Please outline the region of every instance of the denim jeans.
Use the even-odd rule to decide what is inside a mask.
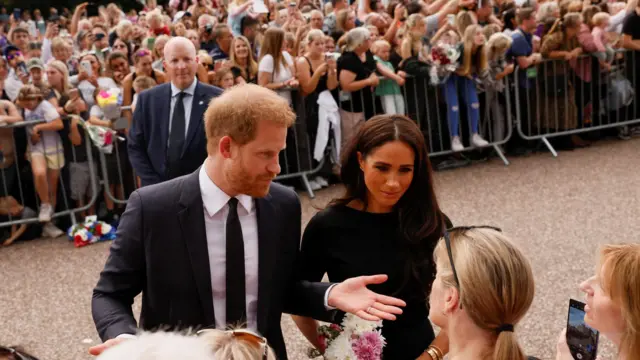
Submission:
[[[472,135],[478,133],[479,111],[479,102],[475,85],[473,81],[467,77],[459,76],[453,73],[447,80],[444,85],[445,100],[447,104],[447,112],[450,134],[452,137],[459,136],[459,109],[458,88],[462,90],[463,100],[467,107],[467,113],[470,119],[470,131]]]

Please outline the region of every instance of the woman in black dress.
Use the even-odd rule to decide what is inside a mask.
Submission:
[[[346,188],[345,196],[332,202],[328,207],[314,216],[305,229],[301,250],[301,275],[304,280],[320,281],[326,272],[331,282],[339,282],[354,276],[377,274],[387,274],[389,279],[385,283],[370,287],[373,291],[403,299],[407,305],[395,321],[384,321],[382,331],[387,343],[383,351],[384,360],[416,360],[432,343],[446,353],[448,349],[447,335],[441,332],[436,339],[428,317],[427,296],[436,274],[432,251],[450,222],[440,209],[434,192],[431,167],[423,135],[416,124],[407,117],[396,115],[380,115],[365,122],[343,152],[341,175]],[[293,317],[298,326],[310,342],[317,346],[317,323],[310,318]],[[426,353],[421,359],[431,360]]]

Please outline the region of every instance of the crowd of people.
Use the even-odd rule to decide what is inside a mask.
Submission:
[[[159,348],[168,358],[176,348],[184,358],[190,350],[194,359],[287,359],[279,315],[290,312],[304,335],[319,349],[316,319],[337,322],[347,312],[369,320],[384,319],[385,359],[468,359],[525,360],[513,329],[531,307],[535,280],[526,256],[498,229],[481,227],[452,228],[452,222],[439,208],[434,190],[428,148],[481,148],[505,138],[511,120],[505,115],[506,77],[515,78],[522,125],[531,136],[541,129],[570,130],[598,122],[604,110],[598,94],[602,87],[600,74],[613,70],[620,61],[628,65],[622,76],[637,85],[640,44],[640,7],[637,2],[467,0],[403,1],[245,1],[173,0],[161,7],[149,0],[142,11],[124,11],[117,5],[79,4],[73,11],[50,9],[46,22],[40,11],[1,11],[0,121],[2,192],[0,215],[7,219],[38,217],[42,236],[61,236],[59,211],[87,207],[82,215],[98,214],[92,194],[104,203],[102,218],[119,224],[116,239],[93,296],[92,311],[97,330],[105,343],[90,350],[106,359],[129,357]],[[604,247],[597,275],[580,286],[587,295],[587,323],[615,342],[621,360],[634,360],[640,352],[639,249],[637,245],[612,245]],[[291,190],[270,181],[277,175],[318,167],[330,151],[340,154],[339,174],[347,192],[311,220],[300,241],[300,202]],[[248,330],[204,331],[196,338],[182,334],[136,335],[138,328],[226,327],[237,322],[247,324]],[[90,126],[110,129],[117,140],[98,171]],[[114,118],[100,105],[103,95],[117,92],[122,115]],[[130,310],[134,296],[143,292],[143,315],[138,325]],[[566,82],[563,90],[533,91],[534,86],[547,86],[540,78]],[[5,246],[29,231],[27,225],[11,226]],[[439,113],[442,104],[446,123],[420,122],[427,114]],[[0,347],[0,357],[25,358],[21,349]],[[310,183],[315,190],[329,184],[322,171]],[[107,184],[104,195],[92,193],[97,176]],[[637,118],[634,105],[622,107],[622,118]],[[562,335],[557,358],[571,359]],[[547,107],[561,109],[550,114],[539,112],[540,96]],[[126,213],[114,198],[128,199]],[[569,140],[578,147],[585,143],[576,135]],[[540,65],[544,58],[563,60]],[[427,101],[442,95],[443,104]],[[436,337],[431,323],[442,328]],[[331,283],[319,282],[326,272]],[[516,148],[524,143],[515,136]]]

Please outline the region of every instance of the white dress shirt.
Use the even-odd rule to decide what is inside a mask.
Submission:
[[[204,207],[206,234],[209,259],[215,321],[216,329],[226,329],[226,319],[226,222],[229,211],[228,202],[231,198],[219,188],[208,176],[203,165],[199,172],[200,189]],[[256,211],[254,201],[248,194],[235,196],[241,206],[237,207],[244,242],[247,326],[249,330],[257,331],[258,283],[258,231]]]
[[[183,96],[183,103],[185,111],[185,140],[188,133],[190,118],[194,96],[197,83],[197,78],[195,78],[190,86],[183,90],[178,89],[171,81],[171,99],[169,119],[169,132],[168,141],[169,141],[171,132],[173,115],[176,103],[178,98],[178,94],[182,91],[189,95]]]

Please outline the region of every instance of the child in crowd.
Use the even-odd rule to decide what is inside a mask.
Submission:
[[[234,79],[233,74],[231,70],[225,67],[226,68],[221,68],[215,73],[214,80],[214,85],[221,88],[225,90],[233,86],[234,84]]]
[[[376,95],[381,96],[382,104],[385,114],[389,115],[396,114],[405,115],[404,99],[401,91],[400,86],[404,85],[404,72],[397,73],[389,59],[391,52],[391,45],[385,40],[377,40],[372,47],[372,51],[375,55],[376,62],[378,67],[383,69],[386,74],[381,71],[386,78],[381,79],[379,84],[376,88]]]
[[[18,97],[18,103],[23,108],[25,121],[45,120],[45,122],[30,126],[26,129],[29,140],[27,156],[31,164],[36,190],[40,200],[39,221],[45,223],[50,222],[55,209],[59,172],[65,164],[62,142],[57,131],[63,129],[64,125],[57,110],[52,104],[45,100],[41,90],[32,85],[25,85],[20,90]]]
[[[131,106],[133,112],[135,109],[138,94],[144,90],[152,88],[157,85],[156,81],[152,78],[148,76],[139,76],[134,80],[132,85],[135,92]]]
[[[610,68],[611,64],[614,59],[615,52],[608,42],[607,37],[607,28],[609,27],[610,19],[610,15],[605,12],[599,12],[593,16],[592,21],[593,26],[592,33],[593,39],[597,50],[594,54],[600,62],[600,64],[606,68]]]

